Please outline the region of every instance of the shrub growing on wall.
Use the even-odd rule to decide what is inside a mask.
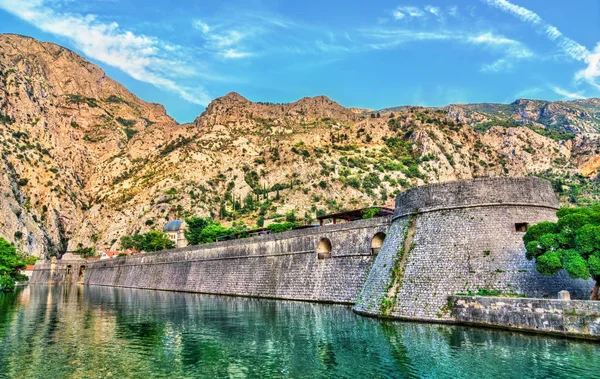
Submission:
[[[268,225],[267,228],[272,233],[280,233],[286,231],[292,230],[296,225],[296,223],[290,222],[284,222],[282,223],[273,223]]]
[[[528,260],[535,259],[537,271],[544,275],[552,275],[564,269],[572,279],[586,279],[593,278],[596,282],[590,298],[592,300],[599,300],[600,274],[600,203],[590,207],[568,208],[561,208],[557,213],[558,219],[556,223],[544,222],[531,226],[523,237],[526,248]]]

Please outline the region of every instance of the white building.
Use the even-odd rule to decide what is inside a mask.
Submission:
[[[167,234],[171,240],[175,243],[175,247],[178,248],[188,246],[187,238],[185,238],[184,231],[186,227],[185,223],[181,220],[172,220],[167,223],[163,228],[163,232]]]

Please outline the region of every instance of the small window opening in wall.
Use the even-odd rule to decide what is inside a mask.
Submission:
[[[374,235],[371,241],[371,254],[376,256],[379,252],[383,244],[384,240],[386,236],[385,233],[381,232]]]
[[[331,252],[332,248],[330,240],[326,238],[321,238],[317,247],[317,258],[320,259],[326,259],[331,258]]]
[[[515,228],[516,232],[527,232],[529,223],[515,223]]]

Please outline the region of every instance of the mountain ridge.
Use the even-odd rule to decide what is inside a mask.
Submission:
[[[193,122],[178,124],[160,105],[144,102],[79,55],[57,45],[14,36],[0,35],[0,195],[0,234],[34,256],[74,250],[78,245],[115,249],[121,236],[161,228],[168,220],[190,216],[210,216],[226,224],[251,226],[286,219],[313,220],[319,213],[391,203],[396,193],[416,185],[485,176],[512,176],[535,175],[551,179],[563,204],[585,204],[599,199],[600,135],[595,123],[600,116],[599,99],[586,99],[576,103],[519,101],[509,104],[450,105],[439,108],[409,106],[375,111],[345,107],[325,96],[306,97],[290,103],[278,104],[254,102],[234,92],[213,100]]]

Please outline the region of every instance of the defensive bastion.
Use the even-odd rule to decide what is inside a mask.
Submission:
[[[397,196],[395,214],[391,216],[297,230],[266,236],[235,240],[87,263],[66,261],[36,263],[31,282],[44,284],[78,282],[85,284],[218,294],[353,304],[356,312],[371,316],[430,321],[454,321],[449,296],[484,289],[523,294],[531,297],[554,298],[559,290],[568,290],[574,298],[587,298],[592,286],[591,281],[573,280],[564,275],[545,277],[536,273],[533,262],[526,260],[522,237],[528,226],[543,221],[556,219],[557,202],[550,183],[538,178],[483,178],[474,180],[436,184],[410,189]]]
[[[354,306],[354,310],[361,314],[412,320],[435,321],[453,320],[448,296],[460,293],[476,292],[483,289],[522,294],[528,297],[555,298],[558,291],[567,289],[574,298],[587,298],[592,288],[591,281],[569,279],[566,274],[545,277],[535,272],[534,262],[526,259],[522,238],[528,226],[543,221],[556,221],[557,200],[549,182],[535,177],[522,178],[500,177],[436,184],[410,189],[398,195],[392,223],[385,242]]]

